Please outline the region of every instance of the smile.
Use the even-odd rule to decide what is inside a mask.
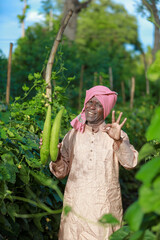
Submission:
[[[93,115],[95,114],[89,111],[88,113],[91,115]]]

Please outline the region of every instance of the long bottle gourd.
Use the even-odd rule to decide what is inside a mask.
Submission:
[[[50,153],[50,143],[51,127],[51,105],[49,105],[48,108],[45,121],[44,124],[43,132],[42,137],[42,145],[40,151],[40,156],[41,162],[42,164],[46,164],[47,161]]]
[[[62,116],[64,111],[64,106],[58,113],[55,118],[53,124],[51,131],[50,149],[50,157],[53,162],[55,162],[57,160],[58,152],[59,151],[57,146],[59,142],[59,138],[61,123]]]

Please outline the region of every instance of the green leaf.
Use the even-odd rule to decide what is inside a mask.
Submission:
[[[144,233],[144,231],[140,230],[138,231],[133,233],[129,239],[130,240],[141,240]]]
[[[4,229],[10,232],[12,228],[10,223],[9,223],[8,219],[1,214],[0,215],[0,223],[1,229],[3,226]]]
[[[127,222],[129,225],[131,229],[131,230],[135,231],[139,230],[141,224],[143,219],[144,214],[143,213],[141,207],[137,201],[133,203],[127,210],[124,217]]]
[[[4,130],[1,126],[0,131],[0,137],[3,139],[7,139],[7,135],[5,129]]]
[[[34,77],[37,79],[41,78],[41,74],[38,72],[36,73],[34,73]]]
[[[147,71],[147,76],[149,79],[149,80],[153,81],[157,81],[160,77],[160,70],[159,72],[160,64],[160,51],[157,51],[156,55],[156,59],[155,60],[150,66]]]
[[[14,203],[11,203],[7,205],[7,211],[9,215],[12,219],[15,223],[15,213],[18,213],[19,211],[19,206],[18,205]]]
[[[143,211],[143,212],[147,213],[154,212],[160,214],[160,187],[156,188],[150,188],[144,185],[142,186],[141,187],[139,191],[139,203]]]
[[[128,226],[124,226],[112,234],[109,238],[109,240],[124,240],[128,239],[127,236],[129,235],[130,231],[129,227]]]
[[[156,157],[158,158],[154,158],[142,166],[141,168],[136,175],[136,178],[141,181],[145,184],[147,184],[147,185],[151,183],[152,179],[160,172],[160,157]]]
[[[39,170],[38,172],[30,171],[30,172],[37,181],[43,185],[55,190],[61,199],[61,200],[63,199],[63,195],[60,190],[58,186],[57,185],[57,181],[54,181],[53,179],[46,176],[41,172]]]
[[[66,216],[70,213],[68,212],[71,212],[72,208],[71,207],[66,205],[63,210],[64,211],[64,215]]]
[[[119,224],[119,221],[111,214],[104,214],[99,220],[100,223],[105,224],[110,224],[115,225]]]
[[[7,132],[8,136],[11,138],[15,137],[14,133],[8,129]]]
[[[42,162],[38,161],[38,159],[31,157],[33,158],[29,157],[31,158],[28,157],[30,151],[27,151],[26,154],[26,161],[30,167],[35,168],[40,168],[41,167],[41,163]]]
[[[26,184],[28,184],[30,180],[30,176],[29,173],[28,168],[25,168],[27,167],[23,164],[21,164],[21,167],[19,171],[19,178]]]
[[[1,204],[0,205],[0,210],[3,215],[6,215],[7,211],[6,206],[4,201],[2,200]]]
[[[44,232],[44,230],[41,223],[41,218],[43,217],[36,217],[38,218],[33,218],[34,223],[37,227],[39,230],[39,231]]]
[[[155,153],[156,151],[154,147],[151,143],[147,143],[143,145],[139,153],[139,158],[138,156],[139,161],[140,161],[146,157],[150,155]]]
[[[150,230],[146,230],[144,236],[144,240],[157,240],[157,238]]]
[[[31,81],[35,78],[34,77],[31,73],[28,75],[28,80]]]
[[[2,155],[1,154],[1,158],[5,163],[9,162],[13,163],[13,159],[11,154],[10,153],[6,153]]]
[[[147,130],[146,135],[146,137],[148,141],[156,139],[156,140],[160,140],[160,107],[159,107],[157,108],[156,108],[155,112],[152,118],[151,123]]]
[[[0,197],[2,200],[5,196],[6,195],[8,194],[8,187],[6,183],[6,182],[3,181],[3,183],[1,180],[0,185]]]
[[[21,97],[15,97],[15,101],[18,101],[20,98]]]
[[[29,86],[28,88],[26,85],[25,83],[22,87],[23,91],[25,91],[25,92],[29,90]]]
[[[0,180],[7,181],[14,184],[16,181],[16,174],[18,171],[17,167],[13,164],[7,163],[2,163],[0,166]]]

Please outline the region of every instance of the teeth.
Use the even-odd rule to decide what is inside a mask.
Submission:
[[[92,115],[94,114],[91,112],[87,112]]]

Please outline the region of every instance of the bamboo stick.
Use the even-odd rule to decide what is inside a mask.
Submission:
[[[125,94],[125,88],[124,81],[121,81],[121,88],[122,94],[123,104],[125,104],[125,97],[126,99]]]
[[[109,67],[109,77],[110,87],[112,91],[113,89],[113,78],[112,67]]]
[[[10,43],[10,48],[8,62],[7,78],[6,95],[6,104],[9,105],[10,91],[11,77],[11,65],[12,53],[13,43]]]
[[[133,76],[131,79],[131,87],[130,100],[130,109],[134,108],[133,107],[134,98],[135,86],[135,79]]]
[[[49,58],[47,63],[46,70],[45,80],[47,84],[46,90],[46,94],[50,102],[51,100],[52,102],[51,94],[52,96],[51,79],[52,68],[54,61],[54,60],[58,46],[60,42],[64,31],[68,23],[70,18],[71,18],[73,11],[71,10],[69,10],[67,14],[62,22],[62,23],[57,35],[52,47]]]
[[[81,110],[81,98],[82,94],[83,82],[84,69],[84,65],[82,65],[81,68],[80,80],[79,91],[79,102],[78,109]]]

